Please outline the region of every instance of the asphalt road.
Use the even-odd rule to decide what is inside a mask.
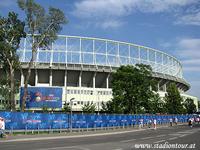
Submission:
[[[161,150],[164,145],[168,150],[170,146],[172,150],[173,149],[179,149],[176,147],[187,146],[186,148],[178,148],[181,149],[187,149],[185,150],[191,149],[200,150],[200,125],[196,125],[195,127],[191,128],[185,125],[180,126],[166,127],[159,128],[156,130],[152,130],[154,129],[128,131],[124,133],[104,134],[85,136],[87,135],[73,136],[74,137],[68,136],[40,137],[36,137],[25,139],[24,138],[14,139],[0,140],[0,150],[123,150],[144,149],[156,149],[159,145]]]

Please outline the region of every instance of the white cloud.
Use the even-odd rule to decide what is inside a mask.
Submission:
[[[200,26],[200,12],[196,12],[196,13],[189,14],[182,16],[179,18],[178,19],[175,23],[178,24],[193,25],[195,25]]]
[[[176,54],[181,60],[182,65],[183,63],[183,70],[187,72],[196,72],[200,73],[200,39],[192,38],[186,38],[182,39],[179,39],[176,46],[177,48]]]
[[[194,60],[195,58],[200,59],[200,39],[194,38],[183,38],[185,39],[180,39],[178,43],[177,42],[177,46],[180,51],[180,56],[190,58]]]
[[[89,20],[92,22],[97,22],[97,25],[98,24],[102,23],[101,27],[105,28],[112,27],[118,27],[122,25],[123,24],[122,17],[130,15],[130,14],[135,12],[150,13],[155,13],[166,12],[177,11],[178,8],[181,7],[191,4],[195,3],[197,1],[193,0],[81,0],[83,1],[76,2],[74,5],[74,11],[72,12],[76,17]]]

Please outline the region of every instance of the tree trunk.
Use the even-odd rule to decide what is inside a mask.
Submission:
[[[11,107],[11,111],[15,111],[16,109],[15,104],[16,106],[15,95],[15,85],[14,74],[14,70],[12,66],[10,66],[10,91],[11,89],[10,94]]]
[[[32,57],[29,63],[28,70],[27,74],[26,75],[24,81],[25,79],[24,86],[24,94],[22,98],[21,109],[22,112],[24,112],[25,108],[25,104],[28,93],[28,84],[31,74],[31,69],[33,66],[36,59],[37,49],[35,45],[37,44],[33,43],[32,46]]]

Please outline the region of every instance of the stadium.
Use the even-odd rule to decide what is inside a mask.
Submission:
[[[174,57],[161,51],[151,48],[130,43],[98,38],[74,36],[59,35],[57,40],[47,49],[38,49],[36,61],[32,70],[29,83],[29,87],[42,89],[57,88],[61,89],[60,98],[62,102],[62,107],[65,103],[69,103],[73,99],[72,111],[80,111],[85,104],[95,104],[96,108],[96,111],[100,111],[102,102],[106,102],[112,99],[112,91],[111,87],[112,73],[113,72],[122,65],[133,65],[140,63],[147,64],[151,66],[153,70],[153,74],[152,78],[155,78],[158,82],[159,96],[164,97],[167,87],[171,82],[175,82],[180,92],[183,97],[190,97],[194,99],[197,104],[197,98],[184,93],[191,87],[183,78],[182,64]],[[30,38],[28,35],[21,43],[18,51],[24,74],[27,70],[28,64],[31,58],[31,47]],[[16,72],[16,77],[20,82],[22,88],[24,85],[24,75]],[[32,106],[34,110],[37,106]],[[19,101],[20,96],[16,97]]]

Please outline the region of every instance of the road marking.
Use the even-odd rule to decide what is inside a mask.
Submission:
[[[180,135],[179,137],[183,137],[188,135],[186,134],[182,134],[184,135]]]
[[[68,149],[73,149],[86,150],[90,150],[90,149],[77,146],[68,146],[64,147],[58,147],[48,148],[36,149],[39,150],[58,150],[65,149],[63,150]]]
[[[137,140],[135,139],[131,139],[129,140],[125,140],[119,142],[126,143],[131,142]]]
[[[155,136],[158,137],[163,137],[167,135],[164,134],[162,135]]]
[[[167,139],[169,140],[173,140],[179,138],[177,137],[173,137],[171,138]]]
[[[154,142],[155,143],[165,142],[167,140],[162,140]]]
[[[176,133],[171,133],[173,134],[169,134],[167,135],[174,136],[179,136],[183,134],[178,133],[180,134]]]
[[[143,140],[149,139],[154,137],[144,137],[146,138],[140,138]]]

